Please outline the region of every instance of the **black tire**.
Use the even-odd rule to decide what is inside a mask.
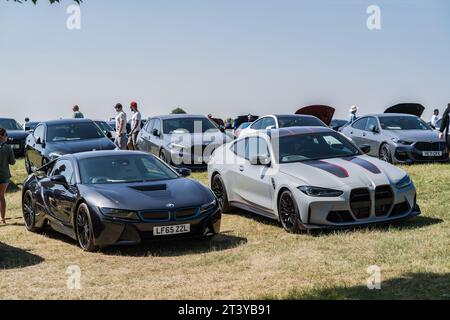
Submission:
[[[32,173],[31,165],[27,154],[25,154],[25,168],[27,173],[30,174]]]
[[[32,192],[30,190],[26,190],[24,193],[22,200],[22,204],[23,216],[26,229],[31,232],[38,232],[42,230],[42,227],[37,227],[36,224],[36,213],[33,196]]]
[[[211,182],[211,188],[218,200],[221,207],[222,213],[226,213],[231,211],[231,207],[228,200],[226,188],[224,183],[220,175],[221,174],[216,174],[213,178]]]
[[[79,245],[82,250],[89,252],[93,252],[99,250],[94,244],[93,228],[90,213],[88,206],[84,203],[79,205],[76,213],[74,226],[77,240]]]
[[[380,148],[379,155],[379,159],[385,161],[389,163],[392,163],[392,157],[388,144],[384,143]]]
[[[164,151],[162,150],[160,150],[159,158],[164,162],[170,165],[171,165],[171,162],[168,161]]]
[[[299,210],[295,200],[291,192],[285,189],[281,195],[278,202],[278,208],[279,216],[281,224],[286,231],[290,233],[297,234],[305,230],[305,228],[302,223],[300,217]]]

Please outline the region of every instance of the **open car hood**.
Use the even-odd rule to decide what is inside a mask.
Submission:
[[[392,113],[407,114],[414,115],[420,117],[421,117],[425,109],[426,108],[422,105],[417,103],[402,103],[393,106],[387,109],[384,113]]]
[[[332,107],[324,105],[310,105],[312,106],[307,106],[299,109],[295,114],[304,115],[309,115],[314,116],[318,118],[322,121],[328,126],[330,126],[332,118],[333,118],[335,111],[336,110]]]
[[[248,122],[248,115],[242,115],[237,117],[237,121],[236,128],[240,126],[243,123]],[[251,123],[252,122],[253,122],[259,119],[259,116],[252,115]]]

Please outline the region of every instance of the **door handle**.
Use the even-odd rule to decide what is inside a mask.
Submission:
[[[364,138],[366,135],[366,133],[363,133]]]
[[[350,134],[353,134],[353,131],[351,131]]]
[[[244,170],[244,166],[239,166],[239,169],[242,173]]]

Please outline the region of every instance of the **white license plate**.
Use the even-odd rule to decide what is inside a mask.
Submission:
[[[16,144],[14,144],[10,146],[12,147],[10,148],[15,149],[20,149],[20,145]]]
[[[154,227],[153,230],[153,235],[156,236],[172,235],[179,234],[189,233],[190,231],[190,224],[183,224],[183,225],[163,226]]]
[[[422,154],[425,157],[439,157],[443,155],[442,151],[423,151]]]

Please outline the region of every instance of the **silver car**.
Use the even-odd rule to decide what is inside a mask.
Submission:
[[[449,153],[445,142],[439,139],[438,134],[427,124],[420,117],[424,110],[423,106],[416,104],[401,104],[390,108],[383,114],[368,115],[358,119],[350,125],[343,128],[341,132],[350,138],[359,146],[365,145],[369,145],[371,149],[369,155],[372,155],[390,163],[403,163],[407,164],[425,162],[444,162],[449,160]]]
[[[232,141],[232,139],[217,128],[218,127],[205,116],[201,115],[191,115],[182,114],[174,115],[160,116],[149,118],[146,124],[140,132],[137,139],[137,145],[139,150],[151,153],[159,157],[164,161],[173,166],[181,166],[196,169],[205,169],[210,156],[215,149],[225,143]]]

